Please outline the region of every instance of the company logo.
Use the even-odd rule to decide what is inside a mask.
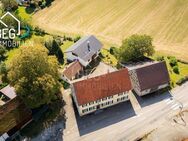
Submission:
[[[13,15],[9,12],[5,13],[0,19],[0,23],[2,28],[0,30],[0,39],[5,39],[5,40],[9,39],[13,39],[17,36],[15,35],[19,36],[20,34],[20,24],[21,22]],[[3,19],[6,19],[4,18],[8,16],[11,16],[9,17],[16,21],[17,25],[16,27],[9,26],[9,24],[4,22]]]

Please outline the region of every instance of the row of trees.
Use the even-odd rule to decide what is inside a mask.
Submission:
[[[43,8],[47,6],[50,6],[51,4],[54,0],[29,0],[26,2],[25,0],[25,3],[31,7],[36,8],[34,7],[39,7]],[[18,9],[18,2],[17,4],[16,0],[1,0],[2,6],[3,4],[3,9],[6,11],[16,11],[14,10]]]

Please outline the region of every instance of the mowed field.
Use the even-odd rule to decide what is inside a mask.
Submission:
[[[36,13],[33,17],[33,23],[44,29],[49,32],[56,34],[63,35],[64,33],[85,35],[90,34],[94,34],[99,38],[106,44],[115,44],[120,45],[122,40],[130,35],[137,33],[140,34],[148,34],[152,36],[154,40],[154,45],[156,46],[156,50],[172,55],[175,55],[181,59],[188,60],[188,0],[55,0],[50,7],[44,9]]]

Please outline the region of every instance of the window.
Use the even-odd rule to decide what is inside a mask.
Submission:
[[[82,107],[86,107],[87,105],[88,104],[84,104],[83,106],[82,104]]]
[[[108,99],[114,98],[113,97],[113,96],[109,96]]]
[[[121,100],[118,98],[117,101],[118,102]]]
[[[126,95],[125,97],[122,97],[121,99],[122,101],[126,99]]]
[[[94,103],[94,102],[90,102],[89,105],[95,104]]]
[[[101,101],[101,99],[100,99],[96,101],[96,103]]]
[[[107,99],[108,98],[104,98],[102,99],[103,101]]]
[[[84,109],[83,111],[82,109],[82,113],[84,113],[88,111],[88,109]]]
[[[118,96],[124,95],[123,94],[123,93],[119,93]]]
[[[106,105],[106,103],[102,103],[101,105],[102,107]]]

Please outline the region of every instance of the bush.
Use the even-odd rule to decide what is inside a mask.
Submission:
[[[40,36],[41,36],[45,35],[45,31],[42,29],[38,27],[35,27],[34,32],[35,30],[35,35]]]
[[[177,59],[175,57],[171,57],[169,63],[171,67],[177,66]]]
[[[63,41],[71,41],[72,43],[73,39],[72,37],[68,37],[64,35],[63,39],[65,40]]]
[[[7,51],[5,47],[1,45],[0,46],[0,59],[4,58]]]
[[[188,76],[187,76],[180,78],[176,83],[177,85],[181,85],[187,81],[188,81]]]
[[[1,83],[0,85],[0,89],[1,89],[8,85],[8,83]]]
[[[119,54],[119,49],[116,47],[111,47],[109,51],[110,53],[111,54],[115,56],[117,59]]]
[[[81,36],[78,36],[74,38],[74,43],[81,39]]]
[[[65,81],[61,79],[59,79],[59,81],[63,86],[64,89],[68,89],[70,86],[70,84]]]
[[[156,59],[158,61],[163,61],[164,60],[164,56],[157,56]]]
[[[17,0],[1,0],[2,6],[3,4],[3,9],[6,11],[14,11],[18,9],[18,5],[16,1]]]
[[[115,48],[116,47],[110,47],[110,51],[109,49],[110,54],[112,54],[113,56]]]
[[[178,66],[174,66],[173,68],[173,72],[177,74],[179,74],[179,70]]]

